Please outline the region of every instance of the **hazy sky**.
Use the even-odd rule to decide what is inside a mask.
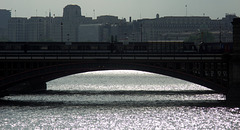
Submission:
[[[82,15],[90,17],[94,17],[94,9],[95,11],[95,16],[104,15],[114,15],[120,18],[129,18],[131,15],[133,19],[146,18],[155,18],[157,13],[159,13],[160,17],[167,16],[186,16],[186,9],[185,5],[187,5],[187,12],[188,16],[201,16],[205,13],[206,16],[209,16],[214,19],[224,17],[226,13],[234,13],[238,16],[240,16],[240,0],[0,0],[0,9],[5,9],[12,10],[12,16],[22,17],[39,16],[44,16],[48,15],[49,10],[57,16],[62,16],[63,10],[64,7],[69,4],[76,4],[80,6],[82,10]]]

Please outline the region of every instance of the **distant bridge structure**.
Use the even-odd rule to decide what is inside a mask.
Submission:
[[[65,76],[77,73],[102,70],[117,70],[121,69],[146,71],[170,76],[196,83],[212,89],[222,93],[227,93],[228,88],[229,76],[228,68],[229,64],[226,55],[220,54],[201,54],[194,52],[173,52],[173,50],[157,52],[146,49],[143,45],[148,45],[149,43],[141,44],[141,46],[135,46],[139,43],[133,43],[136,45],[131,48],[122,47],[120,52],[118,49],[111,50],[111,43],[84,43],[90,45],[90,47],[95,48],[96,46],[101,47],[107,45],[104,49],[91,50],[90,48],[78,51],[73,49],[68,49],[69,45],[65,44],[60,47],[65,49],[53,50],[49,50],[49,46],[45,45],[53,45],[53,43],[40,43],[37,49],[26,49],[27,43],[23,43],[19,49],[10,49],[2,51],[0,58],[1,72],[0,86],[2,90],[12,90],[10,91],[21,89],[30,91],[31,90],[46,89],[45,83],[51,80]],[[37,44],[37,43],[28,43],[28,48],[32,45]],[[74,43],[79,45],[83,45],[83,43]],[[14,43],[5,43],[9,45]],[[15,44],[14,48],[18,48]],[[179,42],[174,44],[180,44]],[[143,47],[141,49],[135,49]],[[35,46],[31,48],[37,47]]]
[[[233,23],[235,29],[233,30],[234,34],[233,52],[212,51],[206,52],[207,51],[199,52],[205,47],[199,48],[190,44],[180,43],[128,43],[127,45],[120,43],[73,43],[69,42],[65,43],[30,43],[26,42],[20,43],[0,43],[0,94],[4,96],[11,93],[30,92],[45,90],[47,89],[46,82],[65,76],[78,73],[102,70],[137,70],[151,72],[165,75],[181,79],[198,84],[227,95],[227,101],[231,104],[240,104],[240,75],[240,45],[239,41],[240,33],[240,19],[236,19]]]

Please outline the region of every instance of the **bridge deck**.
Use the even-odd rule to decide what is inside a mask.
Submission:
[[[3,60],[47,60],[47,59],[54,60],[58,60],[64,59],[62,60],[71,59],[75,60],[90,59],[132,59],[151,60],[222,60],[223,56],[222,54],[70,54],[72,53],[66,54],[46,54],[42,53],[44,54],[8,54],[0,55],[0,59]]]

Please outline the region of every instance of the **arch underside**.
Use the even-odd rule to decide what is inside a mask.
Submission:
[[[94,63],[68,63],[57,65],[49,66],[22,73],[9,77],[7,79],[3,86],[1,86],[0,90],[8,89],[8,87],[10,87],[14,84],[28,81],[35,82],[47,82],[55,79],[74,74],[93,71],[108,70],[133,70],[144,71],[153,73],[160,74],[176,78],[195,83],[216,91],[222,93],[226,94],[227,90],[227,88],[206,79],[199,77],[186,73],[174,70],[175,69],[170,69],[157,66],[150,65],[142,63],[122,63],[118,62],[114,63],[102,62],[96,62]]]

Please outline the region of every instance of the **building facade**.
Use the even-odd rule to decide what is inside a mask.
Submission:
[[[88,41],[89,37],[94,37],[93,34],[96,34],[99,38],[93,41],[110,42],[113,35],[115,41],[142,42],[171,41],[189,41],[189,39],[196,37],[195,38],[194,42],[232,42],[232,19],[238,17],[234,14],[226,14],[225,18],[219,19],[211,19],[207,16],[171,16],[161,17],[157,13],[156,18],[150,19],[131,20],[127,23],[125,19],[120,19],[116,16],[112,16],[108,15],[98,16],[96,20],[89,17],[82,16],[81,12],[81,8],[77,5],[67,5],[63,10],[63,17],[52,17],[50,12],[48,17],[32,17],[28,19],[26,18],[11,18],[8,23],[8,35],[9,41],[25,41],[34,42],[43,41],[64,42],[68,42]],[[95,29],[99,27],[102,28],[98,30],[101,35],[97,35]],[[84,36],[87,38],[85,40],[81,40]],[[89,27],[89,30],[85,29]],[[92,29],[92,35],[90,33]],[[17,34],[19,33],[25,33],[23,34]],[[87,37],[86,34],[90,34]],[[89,33],[84,33],[84,31]]]
[[[50,35],[49,37],[50,41],[61,42],[63,41],[63,18],[61,17],[53,17],[55,18],[51,18],[49,32],[50,32],[49,36]]]
[[[31,18],[27,20],[27,41],[35,42],[39,42],[47,40],[46,39],[47,34],[45,33],[47,33],[46,28],[47,27],[46,24],[46,18],[42,17],[31,17]]]
[[[63,41],[67,41],[76,42],[78,39],[78,27],[80,23],[81,15],[82,17],[81,12],[81,8],[77,5],[69,5],[65,7],[63,13]]]
[[[11,18],[8,22],[8,39],[9,41],[18,42],[23,42],[27,41],[27,18],[19,18],[13,17],[15,18]]]
[[[80,26],[79,24],[78,37],[78,42],[101,42],[102,40],[102,34],[103,26],[100,24],[81,24]]]
[[[0,41],[6,41],[8,38],[8,22],[11,17],[11,13],[10,10],[2,9],[0,9]]]
[[[171,16],[159,18],[159,16],[158,16],[154,19],[143,19],[133,22],[134,26],[133,33],[135,35],[134,39],[138,40],[136,41],[142,41],[138,39],[142,39],[144,41],[172,41],[170,40],[179,41],[183,41],[187,39],[192,35],[198,35],[205,32],[208,32],[212,34],[214,38],[213,42],[232,42],[232,27],[231,23],[232,19],[236,17],[236,15],[233,15],[227,14],[225,18],[221,19],[213,20],[206,16]]]

